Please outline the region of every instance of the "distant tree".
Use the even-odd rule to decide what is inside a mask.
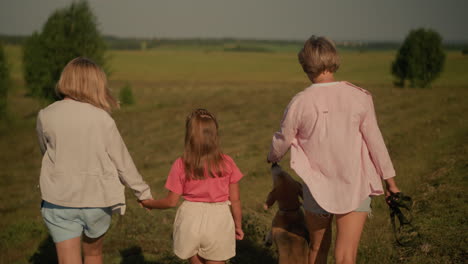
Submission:
[[[8,85],[9,87],[9,72],[8,65],[2,44],[0,42],[0,120],[4,119],[6,117],[7,107]]]
[[[73,2],[69,7],[57,10],[47,20],[40,33],[36,32],[26,41],[23,52],[23,67],[25,79],[31,95],[41,98],[52,100],[57,99],[54,88],[65,65],[72,59],[79,56],[88,57],[106,69],[106,58],[105,56],[106,46],[100,33],[97,27],[97,20],[86,1],[81,1],[77,2]]]
[[[441,36],[435,31],[428,29],[417,29],[411,31],[404,41],[397,54],[395,60],[392,65],[392,73],[398,80],[394,83],[398,86],[404,87],[406,79],[410,82],[410,87],[426,87],[439,76],[443,69],[445,58],[445,54],[443,50]]]
[[[119,99],[121,104],[124,105],[131,105],[135,103],[135,101],[132,90],[130,84],[126,84],[125,86],[121,88],[119,95]]]
[[[466,48],[464,48],[463,47],[461,51],[463,55],[468,55],[468,47],[464,47]]]

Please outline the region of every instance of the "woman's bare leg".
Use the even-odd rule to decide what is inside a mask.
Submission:
[[[331,242],[331,234],[332,236],[331,223],[334,215],[324,215],[316,214],[306,211],[305,210],[305,215],[306,225],[309,232],[310,239],[309,252],[309,264],[326,264],[329,250]]]
[[[368,214],[367,212],[351,212],[351,213],[340,215],[336,215],[337,232],[335,246],[335,254],[336,264],[352,264],[356,263],[357,250],[364,225],[367,218]]]
[[[81,240],[80,236],[75,238],[70,239],[60,242],[56,243],[56,248],[59,264],[80,264],[82,263],[81,254]]]
[[[84,264],[102,264],[103,262],[102,250],[103,248],[103,241],[104,235],[101,236],[97,238],[90,238],[84,235],[83,236],[83,248],[84,260]]]

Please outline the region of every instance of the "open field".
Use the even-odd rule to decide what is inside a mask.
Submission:
[[[278,129],[282,113],[292,96],[307,86],[308,82],[296,60],[296,54],[287,52],[268,53],[191,50],[173,49],[141,51],[111,51],[111,86],[117,94],[119,88],[128,83],[132,86],[137,104],[116,111],[113,115],[140,172],[151,186],[154,197],[165,196],[164,183],[172,161],[182,154],[185,116],[195,107],[204,107],[215,113],[219,120],[222,146],[224,151],[233,157],[246,176],[241,182],[241,192],[244,212],[246,239],[238,244],[238,255],[231,263],[253,264],[274,263],[275,255],[272,249],[264,248],[260,242],[272,218],[274,210],[263,212],[262,205],[271,186],[269,167],[265,161],[272,133]],[[468,57],[458,52],[449,52],[445,71],[429,90],[393,88],[389,69],[395,53],[391,51],[373,51],[365,52],[343,51],[342,64],[336,79],[352,81],[373,93],[380,126],[394,162],[399,187],[415,199],[414,223],[419,229],[422,238],[414,246],[403,248],[395,245],[386,207],[381,196],[373,200],[373,215],[366,224],[359,252],[359,263],[466,263],[468,231],[466,219],[467,206],[468,136]],[[0,263],[53,263],[54,250],[39,211],[40,198],[38,186],[40,158],[34,127],[36,114],[43,104],[27,96],[21,72],[21,49],[11,45],[5,49],[11,65],[13,82],[9,100],[9,122],[0,125],[0,209]],[[171,251],[171,232],[175,209],[148,212],[138,207],[132,194],[127,192],[128,209],[124,217],[114,216],[113,223],[105,241],[105,263],[179,263]],[[288,158],[282,161],[283,167],[288,167]]]

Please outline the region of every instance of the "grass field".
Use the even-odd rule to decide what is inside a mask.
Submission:
[[[276,257],[273,249],[263,247],[260,242],[272,218],[274,210],[264,212],[261,207],[271,186],[268,166],[265,160],[272,134],[278,129],[283,110],[293,95],[305,88],[308,83],[297,62],[295,53],[285,52],[266,53],[163,49],[143,51],[110,51],[112,73],[110,84],[115,93],[128,82],[133,88],[137,105],[122,108],[113,114],[137,166],[157,198],[166,194],[163,185],[171,164],[183,151],[184,117],[195,107],[204,107],[215,113],[219,120],[222,145],[224,151],[233,157],[245,175],[241,183],[246,239],[238,244],[238,255],[230,262],[246,264],[274,263]],[[367,222],[360,246],[358,263],[466,263],[468,230],[466,219],[467,205],[468,135],[468,74],[468,57],[458,52],[448,53],[445,71],[430,89],[394,89],[389,71],[395,51],[352,52],[343,50],[341,67],[336,79],[351,81],[373,92],[380,126],[396,168],[399,187],[415,199],[414,223],[419,229],[420,239],[409,248],[395,245],[386,206],[381,196],[373,200],[373,216]],[[39,213],[40,193],[38,187],[40,156],[34,128],[37,111],[46,105],[26,96],[21,70],[21,49],[10,45],[6,50],[12,70],[12,87],[9,98],[9,120],[0,126],[0,210],[0,263],[53,263],[55,252]],[[171,252],[171,232],[175,209],[148,212],[138,207],[132,194],[127,192],[128,209],[124,217],[115,216],[105,241],[105,263],[180,263]],[[288,167],[288,158],[282,161],[283,167]]]

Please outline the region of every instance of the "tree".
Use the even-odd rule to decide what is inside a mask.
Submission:
[[[3,47],[3,46],[0,42],[0,120],[6,118],[7,106],[8,87],[9,85],[9,71],[6,58]]]
[[[54,89],[62,70],[67,63],[74,58],[81,56],[90,58],[102,67],[106,69],[106,59],[105,55],[106,47],[103,39],[97,27],[97,20],[86,1],[73,2],[69,7],[57,10],[47,20],[40,33],[35,32],[26,42],[23,51],[23,67],[25,79],[31,95],[50,100],[58,99]]]
[[[439,76],[443,69],[445,58],[445,54],[443,50],[441,36],[433,30],[420,28],[422,29],[411,30],[398,51],[396,58],[392,65],[392,73],[398,80],[394,83],[398,86],[404,87],[407,79],[410,83],[410,87],[426,87]]]
[[[131,105],[135,103],[135,101],[132,90],[131,86],[127,83],[124,87],[121,88],[119,95],[120,103],[123,105]]]

